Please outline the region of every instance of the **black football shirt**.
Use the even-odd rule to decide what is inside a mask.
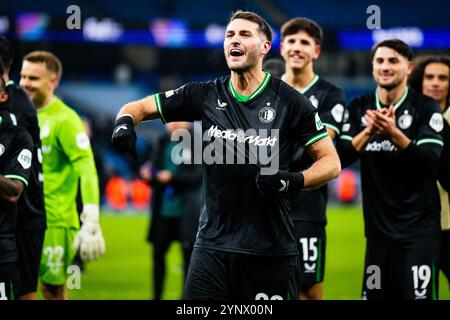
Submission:
[[[436,184],[436,176],[433,169],[420,167],[415,158],[406,156],[404,152],[399,150],[387,137],[380,135],[374,135],[360,156],[361,178],[363,197],[363,206],[366,237],[384,240],[395,240],[423,234],[440,233],[440,204]],[[443,118],[438,103],[432,99],[407,89],[400,100],[394,105],[397,125],[400,130],[419,147],[426,148],[438,158],[444,144],[442,140]],[[373,110],[383,108],[376,93],[372,93],[357,98],[350,103],[340,138],[342,142],[349,143],[367,125],[364,115],[369,108]]]
[[[44,202],[43,187],[42,162],[41,143],[37,115],[36,110],[32,103],[29,99],[25,92],[12,81],[9,81],[6,86],[8,94],[8,101],[6,104],[8,111],[12,113],[14,120],[16,124],[25,128],[31,136],[34,144],[33,151],[32,167],[29,179],[29,186],[19,200],[18,207],[18,229],[22,229],[26,230],[33,229],[46,229],[46,219]]]
[[[203,188],[203,202],[195,246],[236,253],[273,256],[285,256],[298,254],[295,240],[293,236],[293,226],[289,214],[292,203],[292,194],[285,192],[263,195],[258,192],[255,178],[261,167],[267,165],[259,155],[264,148],[278,163],[277,169],[289,170],[296,145],[309,146],[328,135],[315,109],[305,97],[279,79],[272,78],[267,72],[264,80],[251,96],[243,96],[236,92],[231,83],[230,76],[219,78],[213,81],[186,84],[178,89],[154,95],[162,122],[181,121],[202,121],[202,129],[203,133],[202,150],[204,169]],[[245,163],[239,162],[237,155],[232,162],[229,156],[230,149],[238,153],[245,145]],[[196,152],[194,159],[200,155]],[[223,151],[218,147],[223,145]]]
[[[23,127],[15,126],[9,120],[10,114],[2,110],[0,113],[0,175],[8,179],[20,181],[24,184],[26,190],[27,185],[32,163],[32,155],[33,143],[32,139],[28,133]],[[5,263],[14,262],[17,257],[15,238],[17,217],[17,205],[0,199],[0,263]]]
[[[344,112],[344,107],[345,103],[343,91],[329,82],[320,78],[317,74],[311,81],[311,82],[303,88],[300,92],[308,98],[317,111],[323,124],[328,128],[336,132],[336,137],[339,136],[341,129]],[[295,196],[291,216],[294,221],[309,221],[324,224],[326,224],[326,210],[328,195],[328,191],[327,184],[319,188],[310,190],[304,190]],[[302,171],[308,169],[315,161],[303,148],[299,147],[295,153],[293,161],[289,171]]]

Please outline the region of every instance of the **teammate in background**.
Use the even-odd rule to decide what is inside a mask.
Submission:
[[[319,58],[323,36],[322,28],[315,22],[306,18],[295,18],[285,22],[281,28],[281,54],[285,63],[285,71],[281,79],[308,98],[316,109],[332,140],[336,139],[340,133],[344,110],[344,93],[334,85],[320,78],[314,71],[314,61]],[[323,287],[322,283],[324,278],[326,245],[326,210],[328,194],[327,186],[325,185],[317,189],[311,190],[304,190],[295,195],[291,215],[294,225],[301,264],[300,289],[300,300],[323,300]],[[298,171],[307,169],[315,160],[301,148],[298,148],[290,167],[290,171]]]
[[[152,198],[151,202],[152,214],[151,225],[149,230],[148,239],[153,245],[153,279],[154,299],[159,301],[162,297],[166,270],[166,254],[173,241],[181,241],[184,264],[184,279],[186,276],[198,226],[198,220],[200,211],[202,174],[201,166],[193,164],[173,164],[172,155],[177,157],[177,162],[186,157],[193,159],[193,149],[184,149],[182,155],[175,153],[179,141],[171,141],[172,134],[178,130],[186,132],[192,125],[188,122],[173,122],[166,125],[166,133],[159,137],[153,152],[152,162],[142,166],[140,171],[141,175],[152,187]],[[194,131],[189,131],[192,137]]]
[[[206,82],[189,83],[175,90],[159,93],[125,105],[119,110],[112,138],[113,144],[123,151],[134,152],[136,137],[134,126],[142,121],[161,118],[163,122],[202,120],[203,141],[204,167],[203,204],[199,224],[199,230],[191,259],[185,287],[185,299],[299,299],[298,280],[294,275],[299,272],[298,252],[289,215],[292,194],[304,188],[317,187],[336,177],[340,171],[340,164],[335,150],[314,108],[307,99],[287,85],[262,70],[262,62],[271,48],[272,32],[266,21],[252,12],[236,11],[231,18],[227,26],[224,43],[224,53],[231,75]],[[259,165],[251,164],[251,152],[245,152],[245,164],[236,164],[236,153],[230,153],[244,146],[257,149],[256,155],[268,150],[272,156],[272,165],[278,158],[278,165],[271,175]],[[288,172],[296,143],[304,146],[317,160],[310,168],[302,172]],[[207,157],[213,148],[215,160]],[[224,156],[233,155],[233,164]],[[225,145],[225,154],[219,150]],[[258,157],[259,164],[266,159]]]
[[[355,161],[360,158],[366,242],[365,266],[363,284],[363,299],[438,299],[438,277],[440,250],[440,211],[439,196],[436,183],[438,163],[443,144],[442,138],[443,120],[438,103],[432,99],[407,88],[407,79],[412,69],[413,52],[409,46],[400,40],[392,39],[383,41],[375,45],[371,53],[373,68],[373,76],[377,84],[376,92],[358,97],[351,102],[348,109],[349,114],[342,128],[339,146],[343,166]]]
[[[8,100],[8,95],[5,89],[5,83],[2,77],[0,77],[0,300],[14,300],[20,293],[18,289],[18,250],[16,242],[17,204],[21,195],[28,184],[28,179],[31,165],[33,144],[32,138],[24,128],[14,125],[11,119],[11,115],[2,105]],[[1,72],[3,74],[3,66],[0,66]]]
[[[444,117],[446,121],[444,129],[444,148],[441,157],[438,176],[439,180],[438,187],[440,195],[441,205],[441,218],[442,238],[440,264],[441,269],[446,276],[450,285],[450,214],[449,193],[450,189],[448,180],[450,168],[449,158],[450,148],[450,134],[449,130],[450,118],[450,96],[449,92],[450,82],[450,58],[446,57],[431,56],[420,57],[415,61],[413,70],[409,78],[410,87],[417,91],[433,98],[438,101]]]
[[[37,109],[42,145],[44,180],[44,194],[47,223],[40,268],[40,275],[44,297],[48,299],[67,299],[66,282],[66,269],[72,262],[76,251],[79,250],[83,260],[92,260],[101,256],[104,252],[104,242],[99,222],[99,191],[97,176],[89,139],[86,134],[81,120],[74,110],[65,105],[54,93],[61,78],[62,70],[61,62],[54,54],[44,51],[35,51],[24,56],[22,65],[20,85],[33,101]],[[76,197],[79,180],[83,200],[82,227],[80,230],[76,206]]]
[[[18,205],[18,212],[17,231],[16,238],[18,255],[19,275],[19,295],[21,300],[35,300],[38,282],[40,261],[46,226],[46,219],[44,201],[42,178],[42,160],[41,145],[37,115],[36,110],[26,93],[9,79],[9,73],[13,60],[13,54],[11,45],[6,38],[0,36],[0,58],[4,61],[5,67],[3,78],[6,82],[6,88],[9,96],[8,103],[4,104],[4,108],[14,115],[15,122],[20,126],[26,129],[31,136],[34,144],[31,170],[29,178],[29,187],[24,190],[23,195],[19,200]]]

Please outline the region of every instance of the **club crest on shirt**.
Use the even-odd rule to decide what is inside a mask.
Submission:
[[[319,104],[319,102],[317,98],[313,95],[309,98],[309,99],[313,106],[317,109]]]
[[[401,115],[398,119],[398,126],[402,129],[407,129],[411,126],[413,119],[413,117],[409,114],[407,110],[405,110],[403,115]]]
[[[0,144],[0,156],[3,155],[3,154],[5,150],[5,148],[3,144]]]
[[[27,149],[23,149],[20,153],[17,158],[18,161],[24,169],[29,169],[31,166],[32,155],[31,151]]]
[[[271,107],[270,108],[270,103],[268,103],[267,106],[262,108],[259,112],[259,120],[264,123],[270,123],[275,117],[276,112],[274,111],[276,110]]]

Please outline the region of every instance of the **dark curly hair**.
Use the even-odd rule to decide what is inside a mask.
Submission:
[[[450,57],[444,56],[418,56],[414,61],[414,66],[412,71],[408,79],[408,83],[411,88],[416,91],[422,93],[423,80],[424,76],[425,69],[429,64],[434,63],[440,63],[446,65],[450,68]],[[447,104],[450,103],[450,91],[447,95]],[[450,70],[449,72],[449,80],[450,78]]]

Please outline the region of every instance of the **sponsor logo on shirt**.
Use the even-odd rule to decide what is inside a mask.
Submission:
[[[208,136],[211,137],[220,138],[228,140],[235,141],[235,140],[239,143],[243,143],[247,142],[256,146],[269,146],[274,147],[278,137],[272,137],[262,138],[258,135],[249,135],[247,136],[243,130],[239,129],[235,131],[231,129],[224,130],[220,130],[217,126],[212,125],[208,131]]]
[[[227,106],[227,103],[223,102],[220,101],[218,97],[217,101],[218,107],[216,107],[216,109],[224,111],[226,106]]]
[[[380,152],[380,151],[389,152],[395,151],[397,150],[396,146],[391,143],[392,142],[388,140],[384,140],[380,142],[376,141],[370,143],[366,146],[365,151]]]

